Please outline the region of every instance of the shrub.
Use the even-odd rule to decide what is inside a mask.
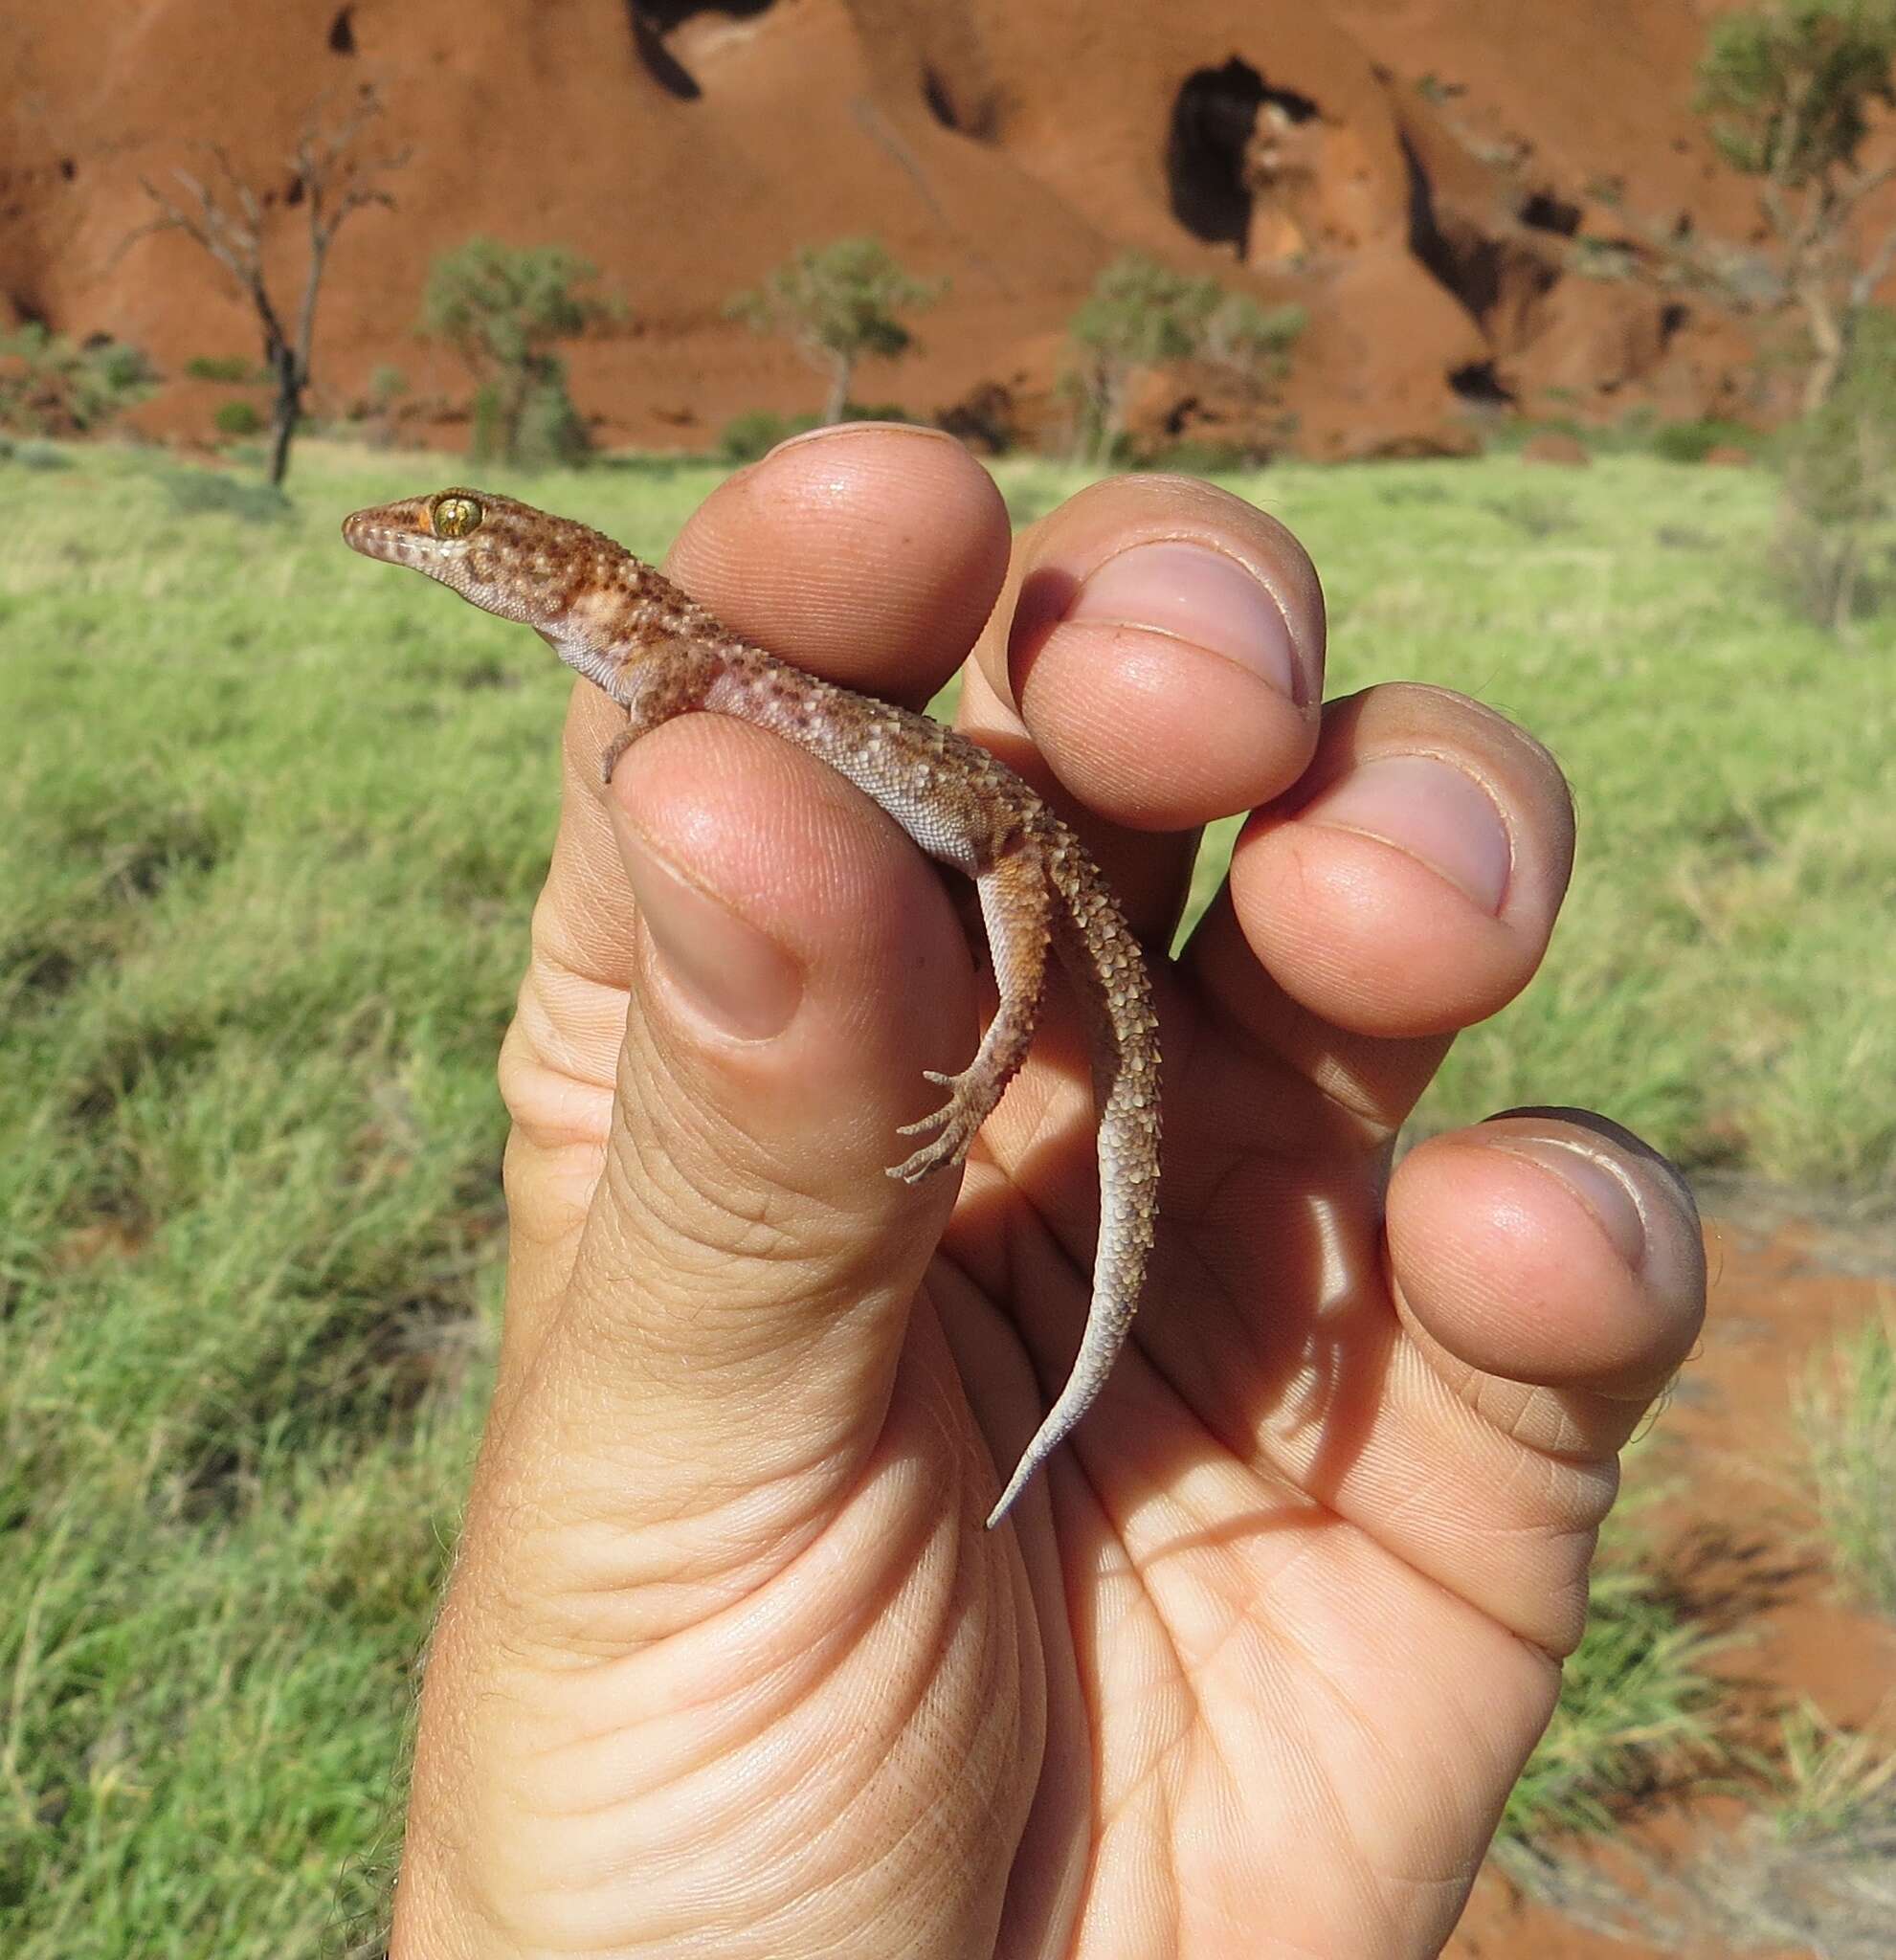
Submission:
[[[511,459],[529,466],[564,465],[577,467],[589,459],[592,446],[588,428],[569,396],[566,364],[556,356],[546,357],[522,407]]]
[[[10,335],[0,335],[0,429],[16,434],[46,435],[95,433],[150,392],[159,378],[143,351],[100,334],[78,344],[37,323],[28,323]]]
[[[1252,445],[1198,437],[1180,440],[1157,450],[1145,459],[1147,467],[1175,474],[1203,477],[1236,474],[1253,467],[1258,459]]]
[[[807,360],[830,377],[821,421],[826,424],[844,419],[848,412],[848,390],[856,364],[867,355],[895,359],[914,346],[913,335],[897,315],[933,305],[946,290],[946,282],[918,279],[899,264],[877,238],[852,237],[803,250],[770,274],[761,287],[734,296],[725,309],[728,317],[745,322],[757,332],[786,335]]]
[[[477,461],[492,460],[503,454],[505,444],[499,390],[492,384],[482,384],[475,390],[471,406],[470,459]]]
[[[820,426],[815,415],[784,416],[770,410],[754,410],[738,414],[726,423],[720,437],[719,451],[724,457],[736,464],[755,461],[791,435]]]
[[[1660,423],[1652,429],[1647,442],[1652,454],[1660,459],[1689,464],[1702,463],[1713,449],[1723,446],[1749,446],[1752,439],[1751,433],[1739,425],[1714,418],[1702,418]]]
[[[1796,305],[1808,335],[1812,357],[1802,402],[1807,414],[1821,409],[1842,378],[1859,320],[1889,266],[1896,234],[1859,224],[1860,212],[1881,188],[1885,174],[1859,160],[1881,115],[1896,104],[1896,7],[1891,0],[1774,0],[1727,12],[1709,27],[1694,104],[1706,119],[1712,142],[1728,163],[1759,185],[1759,211],[1776,249],[1770,302],[1774,312]]]
[[[1572,240],[1570,266],[1577,277],[1612,283],[1629,280],[1637,274],[1639,262],[1634,248],[1624,240],[1583,234]]]
[[[1018,445],[1021,435],[1018,409],[1010,388],[998,382],[987,381],[978,384],[959,399],[936,412],[934,424],[973,450],[995,456],[1004,455]]]
[[[926,418],[916,416],[900,404],[888,402],[875,403],[861,403],[852,400],[844,404],[843,420],[915,425],[924,423]]]
[[[1103,463],[1123,452],[1127,395],[1136,373],[1194,358],[1225,369],[1241,393],[1248,420],[1258,424],[1289,367],[1290,351],[1307,324],[1305,311],[1295,305],[1264,308],[1247,295],[1227,293],[1215,278],[1181,275],[1142,254],[1127,253],[1105,267],[1069,324],[1069,335],[1081,353],[1081,365],[1062,378],[1061,390],[1078,405],[1081,434],[1094,463]]]
[[[257,370],[253,364],[239,355],[224,356],[195,356],[187,361],[184,371],[194,379],[226,384],[243,384],[269,379],[268,374]]]
[[[263,427],[262,418],[254,405],[246,400],[237,399],[221,403],[214,412],[213,423],[219,434],[231,438],[242,438],[254,435]]]
[[[50,443],[34,441],[16,443],[9,437],[0,434],[0,461],[29,470],[56,471],[73,467],[64,453]]]
[[[434,262],[424,299],[421,332],[444,339],[462,356],[476,379],[474,447],[476,456],[519,462],[530,442],[542,461],[584,452],[584,433],[569,397],[565,367],[553,351],[555,345],[623,311],[615,301],[577,290],[596,278],[596,268],[557,247],[517,250],[480,236]]]
[[[1126,253],[1104,269],[1069,324],[1069,335],[1082,351],[1082,365],[1062,379],[1063,390],[1081,405],[1087,450],[1096,465],[1105,463],[1117,454],[1124,434],[1126,399],[1136,372],[1188,359],[1202,346],[1209,318],[1224,295],[1215,280],[1178,275],[1144,254]]]
[[[1778,534],[1778,555],[1804,614],[1834,633],[1843,633],[1861,611],[1883,600],[1896,557],[1896,312],[1873,307],[1859,317],[1849,357],[1828,401],[1783,431],[1778,448],[1785,491]]]
[[[391,448],[396,440],[397,405],[409,391],[407,379],[400,369],[390,365],[381,365],[371,371],[364,397],[350,406],[348,419],[363,430],[368,442],[376,448]]]
[[[524,396],[517,403],[510,403],[498,384],[484,384],[474,396],[470,457],[476,462],[502,462],[530,468],[560,464],[579,467],[589,458],[591,447],[589,433],[568,391],[565,364],[552,355],[541,359]]]

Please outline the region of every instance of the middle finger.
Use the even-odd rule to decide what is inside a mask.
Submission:
[[[1324,616],[1321,590],[1308,558],[1284,526],[1237,497],[1191,479],[1116,478],[1084,489],[1017,540],[1006,587],[970,664],[958,724],[1047,791],[1083,832],[1136,928],[1149,940],[1164,940],[1184,899],[1200,825],[1274,798],[1300,776],[1314,747],[1323,674]]]
[[[1226,887],[1194,935],[1183,961],[1199,998],[1239,1048],[1283,1065],[1380,1139],[1406,1117],[1456,1032],[1492,1015],[1524,987],[1543,958],[1573,868],[1573,811],[1562,773],[1548,752],[1503,717],[1464,697],[1428,686],[1391,683],[1329,704],[1315,759],[1292,794],[1254,814],[1238,840]]]

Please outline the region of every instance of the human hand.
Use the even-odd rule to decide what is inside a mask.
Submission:
[[[1281,525],[1201,483],[1121,479],[1082,493],[1013,544],[992,481],[952,443],[913,430],[855,429],[787,446],[707,499],[673,551],[671,572],[736,630],[840,682],[919,704],[970,653],[960,723],[1076,813],[1137,927],[1165,947],[1205,819],[1253,808],[1223,893],[1160,984],[1167,1137],[1159,1241],[1140,1315],[1103,1398],[996,1532],[981,1520],[1063,1374],[1087,1303],[1093,1123],[1083,1046],[1056,999],[1029,1061],[955,1181],[892,1182],[896,1132],[972,1050],[976,985],[950,890],[871,802],[789,744],[722,717],[689,716],[646,736],[602,791],[595,768],[617,712],[582,683],[568,717],[563,816],[501,1079],[510,1111],[508,1301],[495,1400],[425,1685],[393,1955],[1424,1955],[1445,1939],[1582,1625],[1593,1535],[1617,1488],[1616,1453],[1691,1345],[1703,1307],[1704,1267],[1690,1197],[1663,1162],[1602,1120],[1542,1110],[1429,1140],[1389,1174],[1394,1135],[1454,1036],[1517,992],[1541,958],[1570,868],[1571,807],[1547,755],[1491,712],[1437,689],[1379,687],[1318,714],[1324,629],[1315,574]]]

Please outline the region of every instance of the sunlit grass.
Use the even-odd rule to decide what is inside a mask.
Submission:
[[[1588,1624],[1580,1645],[1565,1663],[1558,1705],[1541,1743],[1509,1796],[1499,1834],[1504,1844],[1532,1840],[1551,1834],[1609,1832],[1617,1826],[1629,1801],[1650,1793],[1656,1781],[1694,1764],[1709,1766],[1725,1754],[1717,1729],[1718,1682],[1706,1668],[1717,1642],[1678,1618],[1637,1525],[1617,1512],[1604,1528],[1593,1576]]]
[[[1896,1296],[1859,1327],[1840,1336],[1813,1358],[1795,1394],[1795,1411],[1827,1549],[1843,1587],[1857,1601],[1896,1619]]]

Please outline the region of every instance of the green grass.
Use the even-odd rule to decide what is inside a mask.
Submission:
[[[1807,1472],[1835,1570],[1849,1594],[1874,1611],[1896,1619],[1896,1298],[1882,1312],[1838,1339],[1816,1357],[1795,1393],[1796,1415],[1806,1455]]]
[[[1830,1722],[1807,1701],[1782,1715],[1770,1815],[1774,1831],[1783,1840],[1839,1839],[1880,1828],[1885,1836],[1885,1862],[1896,1863],[1896,1736],[1843,1728]]]
[[[1886,1721],[1863,1732],[1840,1728],[1808,1704],[1785,1711],[1758,1806],[1729,1826],[1701,1835],[1679,1869],[1628,1904],[1626,1933],[1673,1950],[1821,1954],[1825,1960],[1886,1960],[1896,1902],[1896,1746]]]
[[[1516,718],[1552,747],[1571,776],[1579,813],[1580,853],[1573,892],[1545,970],[1521,1001],[1456,1047],[1423,1116],[1447,1125],[1523,1102],[1572,1101],[1603,1107],[1690,1165],[1733,1163],[1784,1182],[1871,1188],[1887,1179],[1896,1147],[1896,965],[1887,957],[1896,878],[1896,618],[1852,654],[1788,617],[1764,565],[1773,493],[1763,475],[1613,458],[1548,482],[1506,463],[1272,476],[1260,501],[1301,532],[1328,586],[1338,689],[1405,674],[1461,689]]]
[[[1730,1756],[1718,1732],[1719,1685],[1706,1666],[1722,1640],[1681,1619],[1641,1526],[1641,1514],[1660,1490],[1637,1483],[1604,1524],[1592,1577],[1588,1622],[1580,1644],[1564,1665],[1559,1701],[1545,1736],[1508,1796],[1497,1839],[1504,1855],[1563,1834],[1610,1833],[1631,1807],[1693,1765],[1722,1769]],[[1636,1479],[1639,1450],[1629,1453]]]
[[[1886,1723],[1860,1732],[1838,1727],[1807,1703],[1782,1713],[1774,1745],[1752,1755],[1746,1804],[1697,1816],[1688,1840],[1666,1848],[1622,1840],[1610,1861],[1587,1857],[1584,1838],[1532,1843],[1504,1838],[1496,1859],[1517,1883],[1594,1931],[1646,1952],[1823,1955],[1825,1960],[1887,1960],[1896,1897],[1896,1755]]]
[[[413,1664],[448,1556],[488,1371],[500,1281],[500,1108],[491,1079],[553,826],[563,672],[510,628],[348,558],[334,531],[346,509],[442,479],[446,465],[304,445],[288,504],[246,479],[184,470],[135,453],[34,447],[0,471],[0,1948],[13,1960],[315,1954],[378,1900],[399,1818],[398,1763]],[[1459,1047],[1424,1113],[1442,1125],[1524,1100],[1598,1102],[1690,1162],[1735,1162],[1785,1180],[1870,1188],[1896,1156],[1896,988],[1885,952],[1896,867],[1896,702],[1886,624],[1847,654],[1786,617],[1759,565],[1772,513],[1763,479],[1617,457],[1556,479],[1511,462],[1277,470],[1241,486],[1302,531],[1330,586],[1337,688],[1401,674],[1463,688],[1522,719],[1563,755],[1581,803],[1584,853],[1568,921],[1530,995]],[[1601,1746],[1558,1731],[1515,1815],[1575,1820],[1617,1772],[1605,1749],[1689,1699],[1688,1667],[1654,1685],[1649,1592],[1613,1583],[1564,1715]],[[657,461],[509,484],[657,553],[721,471]],[[1080,479],[1029,463],[1000,473],[1016,515],[1048,509]]]

